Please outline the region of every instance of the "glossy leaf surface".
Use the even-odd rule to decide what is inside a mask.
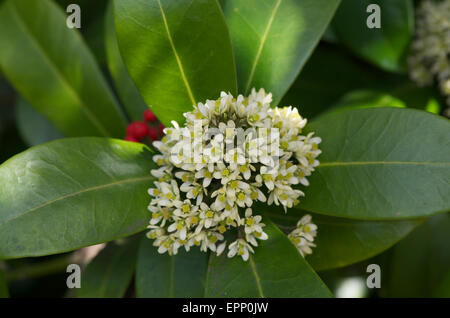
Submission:
[[[444,118],[418,110],[394,108],[374,108],[344,111],[321,116],[307,126],[307,131],[312,131],[323,140],[320,146],[323,152],[319,157],[320,165],[309,179],[311,185],[305,188],[305,197],[301,202],[302,209],[332,216],[360,219],[399,219],[420,217],[448,211],[450,206],[450,121]]]
[[[27,100],[56,126],[64,135],[74,137],[89,136],[123,137],[125,128],[125,120],[113,95],[102,75],[93,57],[76,29],[69,29],[66,25],[66,15],[53,2],[46,0],[9,0],[2,3],[0,9],[0,42],[7,43],[0,51],[0,63],[5,75],[13,85]]]
[[[148,212],[146,208],[149,201],[147,190],[151,185],[153,177],[149,174],[153,164],[150,150],[141,144],[110,139],[92,138],[63,139],[32,148],[12,158],[0,166],[0,184],[8,185],[0,189],[0,258],[15,258],[29,256],[39,256],[64,252],[130,235],[144,229],[148,222]]]
[[[204,293],[207,263],[207,254],[199,251],[198,247],[193,247],[188,253],[184,251],[184,248],[180,248],[179,253],[173,257],[166,254],[159,254],[156,247],[153,246],[153,240],[143,237],[140,245],[137,264],[136,275],[136,289],[137,297],[203,297]]]
[[[132,78],[145,101],[164,125],[168,126],[171,121],[184,122],[183,113],[192,110],[192,106],[198,102],[203,102],[207,99],[217,99],[222,91],[236,93],[236,74],[232,49],[227,27],[219,3],[215,0],[199,0],[195,1],[175,0],[116,0],[115,5],[115,23],[119,47],[128,70]]]
[[[272,92],[274,97],[274,104],[277,104],[295,79],[320,39],[340,2],[339,0],[248,0],[244,1],[238,0],[228,0],[223,2],[224,13],[229,27],[235,53],[238,76],[239,92],[245,95],[249,94],[252,88],[258,89],[263,88],[268,92]]]
[[[317,275],[311,268],[286,236],[268,219],[263,219],[266,226],[264,230],[269,236],[268,241],[263,241],[255,250],[255,254],[251,254],[249,259],[246,263],[239,257],[228,258],[225,253],[219,257],[211,255],[208,270],[205,296],[210,297],[330,297],[331,293]]]

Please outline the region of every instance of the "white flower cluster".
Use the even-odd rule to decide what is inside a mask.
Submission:
[[[236,237],[228,246],[228,257],[240,256],[246,261],[260,240],[268,239],[261,216],[253,213],[252,206],[255,201],[259,201],[283,206],[285,210],[297,204],[298,198],[305,194],[292,186],[309,184],[307,178],[319,163],[316,158],[321,152],[317,146],[322,140],[312,134],[300,135],[307,121],[300,116],[296,108],[269,108],[273,97],[262,89],[257,92],[253,89],[248,98],[240,95],[236,98],[223,92],[218,100],[209,100],[194,107],[193,111],[185,113],[186,123],[183,128],[173,121],[173,127],[166,128],[163,139],[152,144],[161,152],[153,158],[159,167],[150,173],[158,179],[148,193],[153,197],[149,206],[152,215],[147,236],[152,239],[159,252],[175,255],[181,246],[188,250],[193,246],[199,246],[204,253],[210,250],[220,255],[226,249],[228,237]]]
[[[412,51],[409,60],[410,75],[412,79],[422,86],[431,85],[436,78],[442,92],[447,98],[447,103],[450,107],[450,1],[423,1],[416,14],[416,25],[415,38],[412,44]]]
[[[317,225],[313,224],[311,215],[308,214],[302,217],[298,222],[295,229],[288,235],[288,237],[298,250],[303,257],[308,254],[313,253],[311,248],[316,246],[313,242],[317,234]]]

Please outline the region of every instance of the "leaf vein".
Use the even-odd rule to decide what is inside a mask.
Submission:
[[[148,176],[144,177],[134,178],[122,180],[111,183],[91,187],[67,194],[54,199],[44,203],[40,205],[29,209],[11,218],[6,220],[4,223],[0,224],[0,226],[10,222],[13,220],[21,217],[36,210],[40,209],[55,203],[56,202],[69,198],[85,193],[98,190],[123,184],[136,182],[136,183],[149,180],[153,178],[153,176]]]
[[[157,0],[160,9],[168,39],[180,70],[181,76],[184,83],[190,99],[193,105],[197,104],[188,81],[187,80],[182,63],[174,44],[169,28],[166,16],[161,4],[160,0]]]
[[[260,58],[263,48],[267,39],[268,34],[272,25],[274,18],[282,1],[283,0],[278,0],[272,12],[265,30],[261,38],[259,47],[258,48],[251,70],[248,81],[247,82],[245,90],[245,94],[247,94],[255,73],[256,67]]]

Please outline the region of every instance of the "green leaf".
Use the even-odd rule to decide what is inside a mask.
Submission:
[[[323,152],[319,158],[320,164],[309,180],[311,185],[305,189],[305,197],[300,204],[301,208],[308,211],[334,216],[361,219],[396,219],[420,217],[450,210],[450,138],[450,120],[418,110],[393,108],[373,108],[371,109],[358,109],[328,114],[320,117],[307,126],[307,132],[312,131],[323,140],[320,146]]]
[[[0,51],[0,64],[6,76],[16,89],[46,117],[66,136],[108,136],[123,137],[125,129],[125,120],[111,91],[103,77],[93,57],[76,29],[69,29],[66,25],[66,15],[53,2],[46,0],[7,0],[0,6],[0,42],[5,43]]]
[[[125,242],[118,243],[109,243],[87,266],[83,272],[81,289],[77,290],[77,297],[88,298],[119,298],[123,297],[131,281],[135,269],[138,244],[138,239],[130,239]]]
[[[183,113],[192,109],[192,105],[210,99],[217,99],[221,91],[236,93],[236,76],[231,43],[224,17],[216,0],[153,0],[149,1],[115,0],[115,23],[119,47],[128,70],[143,98],[163,124],[167,126],[172,119],[184,123]]]
[[[252,88],[262,88],[273,93],[274,105],[278,103],[297,76],[325,31],[335,11],[339,4],[340,0],[305,0],[301,1],[293,0],[229,0],[224,2],[224,12],[229,27],[236,59],[239,89],[239,93],[248,94]]]
[[[114,20],[113,3],[111,1],[108,7],[105,19],[105,27],[106,33],[105,42],[108,66],[110,72],[114,81],[119,95],[130,118],[134,121],[142,121],[143,112],[147,109],[147,107],[143,99],[139,93],[127,70],[120,54],[115,31]]]
[[[444,277],[442,280],[442,281],[434,295],[435,297],[444,298],[450,298],[450,270]]]
[[[385,106],[398,106],[403,105],[407,107],[420,109],[439,114],[441,107],[439,101],[439,94],[435,89],[427,87],[419,87],[410,81],[407,76],[385,72],[351,56],[343,49],[333,45],[321,43],[315,50],[297,79],[282,100],[279,105],[291,105],[297,107],[301,115],[309,119],[328,110],[337,104],[352,104],[347,106],[369,106],[374,107],[378,104]],[[359,101],[365,105],[358,105]]]
[[[400,84],[395,86],[389,93],[396,98],[400,99],[408,108],[414,108],[424,110],[435,114],[439,114],[442,108],[440,100],[441,98],[439,91],[434,87],[420,87],[410,81],[405,81]]]
[[[345,95],[333,108],[341,109],[364,108],[387,107],[414,108],[428,111],[435,114],[439,114],[441,110],[441,106],[439,102],[439,98],[434,90],[430,88],[417,87],[416,85],[409,82],[405,82],[389,90],[367,90],[353,91]]]
[[[318,246],[313,249],[313,254],[305,257],[309,264],[316,270],[323,270],[346,266],[372,257],[386,250],[402,239],[407,235],[417,226],[423,222],[419,220],[391,221],[365,221],[331,217],[316,214],[312,214],[313,221],[318,227],[318,234],[314,242]],[[275,211],[272,207],[264,213],[282,229],[287,233],[293,230],[302,216],[309,213],[298,209],[289,209],[287,213],[277,208]]]
[[[345,95],[333,106],[329,110],[330,112],[354,109],[359,108],[395,107],[403,108],[407,107],[425,110],[432,113],[439,114],[441,109],[440,103],[432,91],[425,88],[420,88],[413,86],[410,83],[406,83],[388,91],[366,90],[361,90],[353,91]]]
[[[189,252],[185,252],[184,249],[180,249],[178,254],[174,256],[170,256],[167,254],[159,254],[156,247],[153,246],[153,240],[144,237],[141,242],[138,254],[138,258],[136,272],[136,289],[137,297],[156,297],[158,298],[171,297],[183,298],[188,297],[203,297],[207,264],[207,254],[202,252],[197,248],[192,248]]]
[[[447,243],[450,242],[450,213],[430,217],[423,225],[418,228],[410,235],[399,243],[387,254],[388,258],[387,263],[383,265],[384,272],[384,276],[381,288],[381,295],[384,297],[429,297],[438,296],[439,288],[446,280],[446,276],[450,268],[450,250]]]
[[[9,297],[9,293],[7,283],[5,279],[3,271],[0,268],[0,298],[7,298]]]
[[[37,145],[63,137],[62,135],[49,120],[35,109],[24,99],[19,97],[19,98],[15,106],[15,116],[17,125],[24,140],[31,146]]]
[[[280,103],[280,105],[291,105],[297,107],[301,115],[307,118],[312,118],[338,102],[340,98],[350,91],[360,89],[374,89],[382,84],[391,85],[393,80],[380,70],[352,57],[348,52],[341,48],[332,45],[321,43],[315,50],[298,77]]]
[[[145,145],[117,140],[91,137],[72,139],[63,139],[32,148],[10,159],[0,166],[0,184],[4,185],[0,189],[0,258],[14,258],[30,256],[39,256],[64,252],[130,235],[144,229],[148,222],[148,212],[146,208],[149,201],[147,190],[152,184],[151,170],[154,166],[150,150]]]
[[[362,108],[394,107],[405,108],[406,106],[403,101],[387,93],[377,91],[369,90],[356,90],[358,91],[353,91],[345,95],[341,98],[337,104],[330,108],[329,112],[337,112],[347,110]]]
[[[255,253],[250,255],[249,261],[245,262],[239,257],[227,258],[226,251],[220,257],[211,256],[208,270],[205,296],[210,297],[331,297],[331,293],[314,271],[310,267],[287,237],[268,219],[264,219],[265,226],[264,231],[268,234],[269,239],[261,242],[260,246],[255,248]]]
[[[372,63],[388,71],[405,71],[407,66],[406,59],[414,27],[414,10],[412,0],[345,0],[337,11],[332,23],[333,28],[339,39],[339,41],[351,49],[354,53]],[[367,20],[372,21],[371,16],[372,12],[367,12],[367,9],[370,4],[376,4],[380,6],[380,14],[381,28],[371,28],[367,27]]]

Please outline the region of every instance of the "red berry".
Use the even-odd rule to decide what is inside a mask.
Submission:
[[[149,130],[149,135],[150,139],[155,140],[159,139],[158,138],[158,132],[157,128],[153,127],[152,126]]]
[[[139,142],[137,139],[132,136],[126,136],[125,139],[126,141],[135,142]]]
[[[145,137],[149,132],[149,128],[145,122],[132,122],[132,123],[128,125],[126,132],[128,136],[131,136],[139,140]]]
[[[145,121],[149,122],[153,122],[157,120],[157,119],[153,112],[149,109],[145,110],[143,116]]]

